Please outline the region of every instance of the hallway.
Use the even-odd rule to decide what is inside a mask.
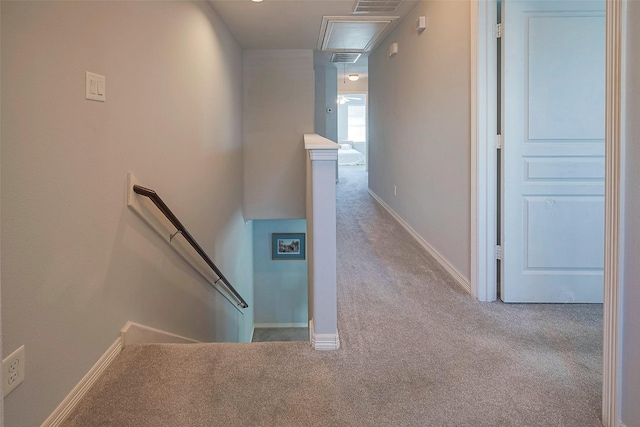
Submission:
[[[394,398],[404,402],[414,402],[405,408],[408,413],[415,410],[413,420],[423,419],[423,425],[544,425],[581,426],[600,425],[601,388],[602,318],[601,305],[567,305],[480,303],[473,301],[430,255],[378,204],[367,193],[367,173],[342,167],[338,195],[338,281],[339,327],[345,352],[352,351],[370,362],[369,369],[373,377],[386,371],[386,380],[396,377],[389,391],[405,395]],[[391,374],[390,366],[399,370]]]
[[[367,194],[367,173],[359,168],[343,168],[338,186],[338,295],[339,327],[342,349],[332,352],[312,351],[307,343],[290,343],[142,345],[127,347],[64,425],[71,426],[102,425],[168,426],[217,425],[312,426],[599,426],[601,395],[601,309],[599,305],[513,305],[474,302],[390,215]],[[184,361],[178,373],[175,369],[176,359]]]

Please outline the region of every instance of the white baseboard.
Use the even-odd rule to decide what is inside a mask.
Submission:
[[[436,250],[389,206],[376,194],[369,188],[369,193],[384,209],[388,211],[397,222],[410,233],[413,238],[432,256],[439,262],[461,287],[471,295],[471,286],[470,281],[463,276],[453,265]]]
[[[121,338],[118,338],[101,357],[98,361],[80,381],[65,398],[62,402],[44,422],[41,427],[49,427],[58,426],[62,424],[77,405],[113,361],[123,348]]]
[[[158,329],[139,324],[134,322],[128,321],[120,331],[122,344],[122,349],[129,345],[136,344],[163,343],[199,343],[200,341],[195,340]]]
[[[254,326],[254,331],[255,329],[266,328],[307,328],[309,325],[306,323],[256,323]]]
[[[340,342],[339,335],[337,329],[335,334],[316,334],[313,325],[312,319],[309,323],[309,332],[311,345],[313,349],[318,350],[324,351],[337,350],[340,348]]]
[[[194,340],[164,331],[128,321],[120,330],[120,336],[99,359],[96,363],[65,398],[62,402],[46,420],[41,427],[52,427],[61,425],[120,352],[128,345],[150,343],[198,343],[199,341]]]

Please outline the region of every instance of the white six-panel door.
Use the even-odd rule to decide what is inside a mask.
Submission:
[[[602,302],[603,286],[605,84],[605,1],[532,1],[504,0],[503,5],[503,125],[503,249],[501,298],[506,302]]]

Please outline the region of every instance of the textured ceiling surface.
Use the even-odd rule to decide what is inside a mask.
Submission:
[[[357,0],[265,0],[259,4],[248,0],[208,0],[214,9],[244,49],[258,50],[269,49],[317,49],[319,36],[324,16],[363,16],[363,14],[352,14]],[[343,79],[345,74],[358,73],[363,77],[367,77],[367,52],[354,64],[336,64],[339,79]],[[388,15],[399,16],[387,29],[380,40],[417,4],[419,0],[404,0],[395,12]],[[330,62],[330,52],[325,61]],[[385,13],[375,13],[377,17]]]
[[[356,0],[265,0],[260,3],[255,3],[248,0],[208,0],[215,10],[244,49],[316,49],[323,16],[362,16],[362,14],[352,14]],[[403,17],[417,4],[417,0],[404,0],[394,15]]]

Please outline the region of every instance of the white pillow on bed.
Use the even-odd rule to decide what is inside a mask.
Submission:
[[[338,144],[340,145],[340,149],[350,149],[352,148],[351,144],[345,143],[340,143],[342,144]]]

